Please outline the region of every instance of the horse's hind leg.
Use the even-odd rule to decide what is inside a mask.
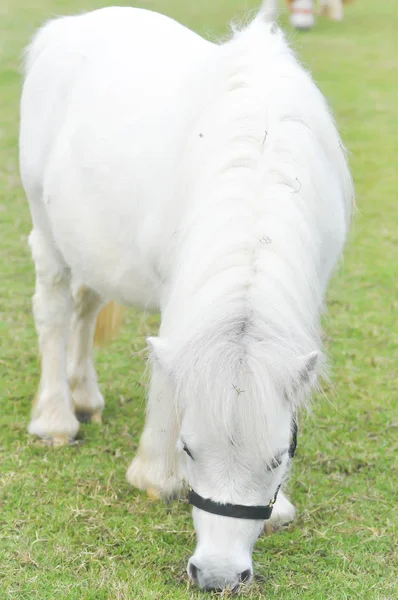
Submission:
[[[41,377],[38,391],[33,406],[29,433],[51,440],[57,444],[62,444],[75,437],[79,424],[74,414],[66,374],[66,340],[71,311],[70,273],[49,237],[36,228],[32,232],[29,239],[36,271],[36,286],[33,298],[33,312],[38,335],[41,358]]]
[[[97,293],[83,285],[74,287],[73,294],[73,309],[68,344],[68,379],[76,415],[81,420],[92,419],[90,421],[101,422],[101,415],[104,405],[104,399],[98,387],[97,379],[92,357],[94,329],[97,315],[100,308],[103,303],[102,299]]]

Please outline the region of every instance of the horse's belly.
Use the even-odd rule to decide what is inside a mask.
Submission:
[[[99,293],[105,299],[112,299],[125,306],[130,306],[150,312],[157,312],[160,308],[161,281],[154,279],[150,269],[145,269],[145,265],[139,264],[133,260],[128,264],[121,264],[112,260],[112,256],[108,256],[106,263],[98,264],[98,257],[86,255],[84,259],[84,265],[76,264],[72,265],[72,277],[74,281],[82,282]]]
[[[98,106],[90,111],[80,110],[77,131],[75,118],[68,119],[54,149],[46,174],[43,198],[53,237],[65,261],[75,276],[105,296],[129,305],[157,308],[160,281],[167,270],[167,251],[178,223],[180,214],[175,201],[176,174],[175,170],[178,160],[180,127],[175,119],[170,119],[171,126],[165,125],[163,117],[155,111],[141,111],[138,118],[127,114],[120,105],[116,107],[117,117],[106,119],[109,115]],[[108,124],[98,131],[98,124],[104,121]],[[74,118],[76,110],[71,113]]]
[[[170,241],[172,224],[165,216],[172,202],[171,190],[172,186],[171,172],[151,161],[146,167],[135,163],[128,164],[128,154],[124,158],[111,152],[104,166],[98,158],[99,149],[94,142],[88,159],[75,160],[80,153],[68,147],[68,160],[65,160],[64,147],[59,147],[60,156],[54,156],[54,162],[50,166],[44,192],[44,202],[53,238],[73,276],[98,292],[106,298],[111,298],[124,304],[156,310],[158,306],[162,275],[158,265],[162,250]],[[69,145],[69,137],[64,141]]]

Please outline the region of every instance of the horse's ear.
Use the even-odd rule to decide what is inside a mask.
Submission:
[[[297,357],[293,368],[290,372],[290,380],[285,389],[285,398],[296,407],[306,402],[308,398],[309,392],[312,387],[316,386],[317,376],[316,370],[319,360],[319,353],[315,351],[307,355],[304,355]]]
[[[150,351],[151,357],[161,365],[164,366],[166,365],[167,349],[167,344],[164,339],[158,337],[152,336],[154,337],[148,337],[147,340],[148,347]]]
[[[305,356],[301,357],[300,377],[300,381],[304,383],[310,383],[311,381],[318,362],[318,351],[314,351],[309,354]]]

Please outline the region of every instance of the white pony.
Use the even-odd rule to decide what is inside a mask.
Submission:
[[[267,22],[265,10],[223,45],[210,43],[171,19],[150,11],[131,8],[107,8],[83,15],[52,20],[39,31],[26,53],[26,75],[21,104],[20,158],[22,179],[30,205],[33,225],[30,242],[37,274],[33,308],[42,359],[40,384],[28,432],[59,443],[74,438],[80,426],[75,414],[84,413],[98,420],[104,405],[92,361],[92,336],[99,308],[108,300],[162,312],[159,337],[148,339],[153,359],[147,418],[138,453],[128,471],[128,480],[137,487],[172,496],[186,481],[201,499],[220,509],[216,515],[195,505],[192,515],[199,542],[187,568],[191,579],[202,588],[235,588],[252,577],[252,548],[263,527],[265,517],[220,516],[224,509],[241,505],[250,512],[258,504],[262,515],[268,511],[289,467],[289,442],[297,409],[309,395],[322,362],[319,324],[326,284],[344,246],[350,218],[352,186],[344,151],[324,98],[294,56],[279,29]],[[281,492],[272,516],[274,522],[292,520],[295,509]]]

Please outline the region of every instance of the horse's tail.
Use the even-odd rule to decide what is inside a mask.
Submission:
[[[117,336],[121,325],[124,309],[123,307],[112,301],[104,306],[100,311],[97,317],[94,335],[94,345],[100,346],[113,339]]]

